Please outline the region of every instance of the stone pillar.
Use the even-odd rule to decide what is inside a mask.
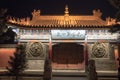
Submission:
[[[120,44],[118,44],[118,56],[119,66],[120,64]]]
[[[118,70],[118,80],[120,80],[120,44],[118,44],[118,59],[117,60],[119,61]]]
[[[87,46],[87,42],[85,42],[84,45],[84,54],[85,66],[85,72],[87,70],[88,62],[88,55]]]
[[[49,57],[51,61],[52,59],[52,41],[50,36],[49,45]]]

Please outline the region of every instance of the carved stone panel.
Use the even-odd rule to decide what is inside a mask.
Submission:
[[[100,58],[98,59],[103,58],[108,58],[109,56],[108,57],[109,51],[109,43],[103,43],[97,42],[93,44],[90,44],[89,49],[90,54],[90,58]]]
[[[88,44],[88,49],[89,59],[94,59],[95,61],[96,70],[102,71],[106,70],[104,71],[112,71],[116,70],[117,66],[116,68],[115,58],[114,55],[115,57],[114,52],[114,48],[111,44],[106,42],[107,43],[103,42],[95,42],[97,43]]]
[[[38,42],[28,42],[26,46],[26,53],[28,58],[33,59],[45,59],[46,54],[45,53],[45,47],[42,43]]]

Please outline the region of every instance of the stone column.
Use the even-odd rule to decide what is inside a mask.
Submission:
[[[120,80],[120,44],[118,44],[118,59],[117,60],[119,61],[118,70],[118,80]]]
[[[87,46],[87,42],[85,40],[84,45],[84,54],[85,66],[85,71],[86,71],[88,64],[88,55]]]
[[[50,36],[49,43],[49,57],[51,61],[52,59],[52,41]]]
[[[118,56],[119,66],[120,64],[120,44],[118,44]]]

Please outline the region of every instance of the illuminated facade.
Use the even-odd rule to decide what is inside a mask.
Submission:
[[[34,10],[32,13],[32,19],[28,18],[20,19],[16,19],[11,17],[8,22],[9,26],[13,28],[13,29],[17,34],[17,38],[19,43],[25,43],[26,45],[26,51],[29,61],[30,69],[40,69],[40,65],[44,63],[40,60],[44,59],[44,57],[48,55],[51,60],[52,64],[52,69],[55,70],[85,70],[85,65],[88,65],[87,61],[90,59],[94,59],[96,62],[96,67],[98,71],[100,70],[105,71],[103,70],[110,71],[116,71],[117,69],[117,64],[116,59],[118,56],[118,49],[117,45],[118,33],[112,34],[108,31],[112,25],[116,24],[116,23],[115,19],[110,18],[106,18],[106,20],[102,20],[101,18],[102,14],[99,10],[93,10],[93,15],[70,15],[69,12],[67,5],[65,8],[65,14],[63,15],[53,15],[55,16],[47,15],[40,15],[41,11],[39,10]]]

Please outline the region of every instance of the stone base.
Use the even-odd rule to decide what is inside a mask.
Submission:
[[[26,70],[31,70],[29,71],[33,70],[37,71],[35,70],[41,71],[42,70],[43,72],[44,68],[44,65],[45,61],[43,60],[28,60],[28,69]]]

